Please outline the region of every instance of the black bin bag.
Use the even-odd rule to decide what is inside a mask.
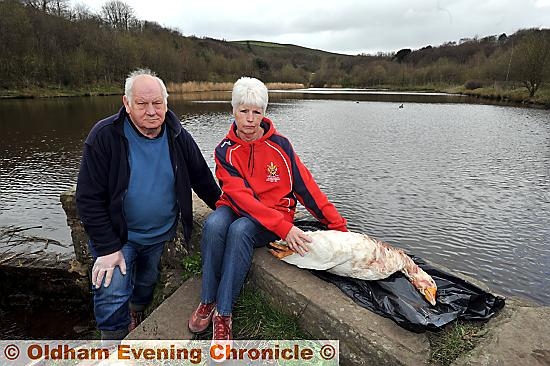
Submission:
[[[415,332],[423,332],[427,330],[437,330],[456,319],[486,321],[504,307],[505,299],[487,292],[480,288],[458,277],[438,269],[416,256],[410,255],[414,262],[432,277],[436,283],[437,287],[436,305],[432,307],[400,271],[383,280],[370,281],[338,276],[325,271],[309,270],[316,276],[335,285],[359,305],[380,315],[391,319],[403,328]],[[318,222],[297,220],[294,224],[303,230],[319,230],[324,228]]]

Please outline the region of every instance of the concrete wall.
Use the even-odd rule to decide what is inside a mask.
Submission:
[[[162,264],[163,268],[172,269],[180,268],[184,257],[196,251],[199,246],[200,235],[205,218],[212,211],[209,207],[193,193],[194,221],[194,228],[190,242],[186,244],[183,238],[180,222],[177,232],[176,238],[166,243],[165,249],[162,259]],[[74,250],[77,261],[86,265],[90,264],[92,259],[88,247],[88,237],[80,221],[76,206],[75,197],[76,186],[72,188],[61,194],[60,198],[62,205],[67,217],[67,222],[71,230],[71,235],[74,247]]]

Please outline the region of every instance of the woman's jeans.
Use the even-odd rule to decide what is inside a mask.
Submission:
[[[208,216],[204,225],[201,242],[202,266],[202,284],[201,303],[208,303],[216,302],[218,313],[225,316],[230,315],[250,267],[254,248],[264,246],[270,242],[279,239],[277,235],[266,229],[258,223],[246,217],[240,217],[234,213],[232,209],[226,206],[221,206]]]
[[[142,245],[129,242],[121,248],[126,264],[126,275],[122,275],[119,266],[115,268],[111,282],[108,287],[104,287],[102,282],[101,287],[97,289],[93,285],[94,301],[94,311],[98,330],[111,331],[127,330],[130,321],[129,308],[136,311],[142,311],[152,300],[154,288],[158,280],[160,269],[160,260],[164,247],[164,242],[151,245]]]

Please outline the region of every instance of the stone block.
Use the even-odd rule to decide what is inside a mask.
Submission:
[[[180,267],[184,257],[198,250],[200,235],[204,220],[212,210],[193,192],[193,205],[194,221],[193,226],[194,228],[190,242],[186,244],[182,234],[181,223],[179,224],[176,237],[172,240],[166,243],[161,262],[163,268],[172,269]],[[77,261],[84,264],[91,264],[92,259],[88,247],[88,237],[80,220],[76,206],[75,196],[76,190],[76,186],[74,186],[60,195],[60,199],[67,218],[67,222],[70,228],[74,250]]]

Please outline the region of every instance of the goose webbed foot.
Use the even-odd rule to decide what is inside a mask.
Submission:
[[[277,242],[273,242],[269,243],[269,252],[274,256],[279,259],[282,259],[290,255],[295,254],[295,252],[286,245],[281,244]]]

